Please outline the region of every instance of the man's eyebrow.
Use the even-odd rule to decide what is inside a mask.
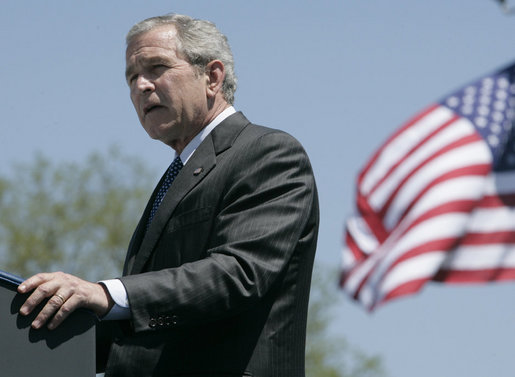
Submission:
[[[143,57],[139,58],[139,63],[143,65],[164,64],[170,64],[169,60],[167,58],[160,56],[155,56],[151,57],[147,57],[149,58]],[[134,64],[130,64],[126,69],[125,74],[126,79],[130,78],[134,72]]]
[[[154,56],[152,57],[146,58],[145,61],[146,63],[151,65],[154,64],[168,64],[169,62],[170,61],[166,58],[161,56]]]

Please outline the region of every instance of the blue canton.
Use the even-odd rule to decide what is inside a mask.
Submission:
[[[503,171],[515,169],[515,139],[513,129],[513,124],[515,112],[515,64],[492,74],[486,76],[447,97],[439,103],[449,108],[462,117],[468,119],[473,125],[490,149],[493,157],[493,171]]]

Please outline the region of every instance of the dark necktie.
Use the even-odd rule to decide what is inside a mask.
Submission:
[[[158,208],[167,192],[173,181],[176,177],[183,166],[180,156],[177,156],[170,165],[166,173],[165,178],[156,196],[152,207],[147,225],[147,229],[150,224]]]

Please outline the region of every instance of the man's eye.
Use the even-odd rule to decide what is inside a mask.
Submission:
[[[164,70],[168,68],[166,65],[162,64],[155,64],[154,66],[153,64],[153,69],[156,70]]]

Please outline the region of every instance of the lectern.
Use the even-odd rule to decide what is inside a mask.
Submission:
[[[36,316],[35,312],[25,317],[18,314],[19,309],[28,296],[17,294],[16,288],[24,279],[0,270],[0,376],[11,377],[95,377],[95,317],[91,312],[84,310],[79,310],[73,313],[55,330],[42,329],[34,330],[29,326]]]

